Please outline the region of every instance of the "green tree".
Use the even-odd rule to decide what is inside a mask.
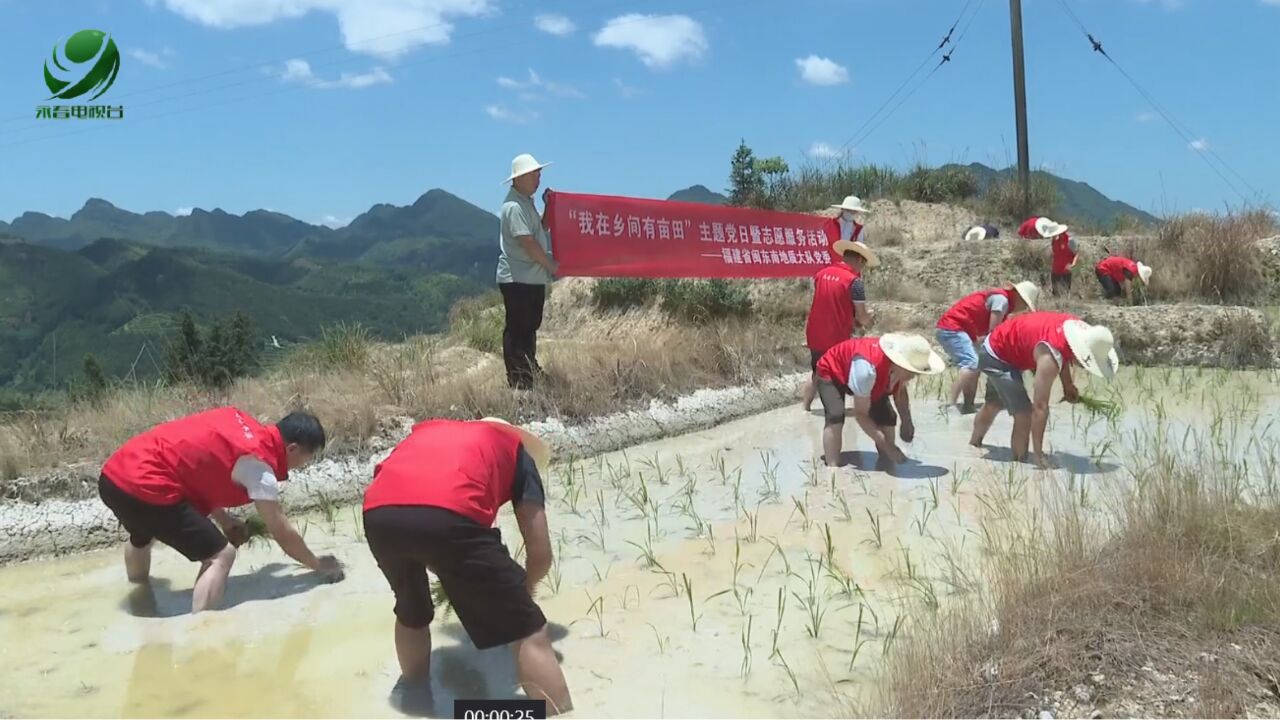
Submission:
[[[105,396],[108,389],[108,381],[95,355],[90,353],[83,357],[82,377],[72,383],[69,389],[70,398],[75,402],[87,402],[95,406],[100,405]]]
[[[167,381],[172,383],[195,382],[200,378],[199,358],[201,357],[203,346],[198,328],[192,315],[188,312],[183,312],[180,320],[178,336],[170,343],[166,353],[164,373]]]
[[[743,207],[756,205],[764,196],[764,180],[757,166],[756,159],[752,150],[742,140],[731,161],[731,170],[729,196],[729,205]]]
[[[762,187],[761,193],[755,204],[772,209],[777,208],[784,190],[789,169],[787,162],[779,156],[757,159],[754,163],[755,170]]]

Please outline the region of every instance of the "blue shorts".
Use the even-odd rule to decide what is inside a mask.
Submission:
[[[963,370],[977,370],[979,362],[975,344],[968,334],[960,331],[936,329],[936,338],[950,357],[954,364]]]

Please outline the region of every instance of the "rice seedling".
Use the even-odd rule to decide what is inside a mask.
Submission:
[[[606,510],[603,489],[597,489],[596,498],[597,502],[598,516],[595,518],[597,526],[601,528],[608,526],[608,516]]]
[[[810,562],[810,575],[809,579],[799,578],[805,584],[806,592],[803,596],[793,590],[793,595],[807,615],[806,633],[816,639],[820,636],[821,626],[827,609],[823,605],[823,599],[817,588],[817,578],[814,572],[813,563]]]
[[[932,506],[935,511],[939,506],[939,501],[941,480],[938,478],[932,478],[929,482],[929,488]]]
[[[561,565],[558,554],[556,559],[552,564],[550,569],[547,574],[543,579],[543,584],[544,582],[553,594],[559,594],[560,588],[562,581]]]
[[[658,648],[658,650],[661,655],[665,655],[670,640],[669,636],[664,640],[657,627],[651,623],[645,623],[652,629]]]
[[[920,503],[921,509],[920,514],[913,519],[912,523],[917,528],[919,536],[923,537],[925,533],[925,529],[936,505],[931,507],[925,503],[922,499]]]
[[[703,526],[704,530],[703,534],[708,546],[707,554],[713,557],[716,553],[716,548],[714,532],[714,528],[709,522],[705,522]]]
[[[747,621],[741,634],[741,643],[743,650],[743,657],[740,674],[744,678],[749,674],[752,661],[751,637],[753,622],[753,616],[748,616]]]
[[[781,629],[785,615],[786,607],[786,597],[784,588],[778,588],[776,607],[776,620],[775,627],[772,632],[771,652],[769,658],[771,659],[779,655],[778,644]]]
[[[630,540],[624,541],[628,544],[638,549],[640,553],[636,560],[642,560],[647,568],[651,569],[659,565],[653,549],[653,537],[652,526],[650,522],[646,521],[645,529],[646,529],[643,545]]]
[[[648,517],[652,501],[649,492],[648,486],[643,472],[637,473],[638,482],[636,492],[624,491],[625,497],[636,507],[639,512],[641,517]]]
[[[245,546],[252,547],[258,544],[264,544],[271,537],[265,523],[257,513],[253,513],[243,518],[246,529],[247,538]]]
[[[872,533],[872,538],[869,540],[864,540],[863,543],[873,543],[877,549],[883,548],[880,519],[878,514],[873,514],[869,508],[864,508],[869,519],[869,523]]]
[[[741,570],[744,566],[741,561],[741,545],[739,536],[735,535],[735,550],[733,564],[733,586],[736,590],[739,584],[739,575]]]
[[[857,659],[863,646],[868,642],[864,640],[858,639],[855,643],[854,649],[852,650],[848,667],[848,672],[852,672]]]
[[[658,585],[657,589],[665,588],[669,590],[672,598],[676,598],[680,597],[681,591],[680,585],[674,573],[667,571],[659,562],[652,571],[657,573],[663,577],[663,581]]]
[[[353,506],[351,510],[353,533],[356,540],[362,542],[365,540],[365,533],[363,523],[363,515],[359,506]]]
[[[628,601],[633,590],[634,591],[637,608],[640,603],[641,599],[639,590],[637,586],[629,583],[624,589],[620,599],[622,609],[625,610],[629,609]]]
[[[772,462],[772,453],[767,451],[762,451],[760,454],[763,467],[762,474],[763,487],[760,491],[759,501],[763,502],[769,500],[776,500],[780,497],[780,493],[778,481],[778,466],[776,462]]]
[[[593,597],[588,590],[586,595],[591,602],[587,612],[589,616],[594,614],[600,638],[608,637],[603,624],[603,618],[604,596]]]
[[[776,653],[778,659],[791,681],[797,697],[800,695],[800,691],[797,678],[787,662],[781,652]]]
[[[688,605],[692,631],[697,633],[697,622],[701,614],[696,612],[695,604],[695,600],[692,582],[685,573],[681,573],[681,579]],[[722,591],[719,595],[729,591]]]
[[[659,454],[655,453],[652,460],[646,459],[637,462],[649,469],[655,476],[655,478],[659,485],[667,485],[667,479],[666,474],[662,467]]]
[[[605,565],[605,570],[603,574],[600,571],[598,566],[593,562],[591,563],[597,583],[602,583],[608,577],[612,567],[609,563]]]
[[[323,491],[317,491],[317,505],[331,534],[335,531],[336,527],[337,512],[339,507],[337,502]]]
[[[743,505],[739,502],[739,507],[747,520],[749,532],[746,539],[750,543],[756,542],[758,535],[759,506],[758,504],[754,513],[750,511]]]
[[[898,615],[895,619],[891,631],[885,637],[882,644],[882,655],[887,657],[893,644],[896,640],[905,620],[904,616]]]
[[[852,515],[847,500],[842,492],[838,492],[835,496],[840,507],[841,513],[840,518],[844,523],[852,523]]]
[[[809,529],[810,523],[810,519],[808,513],[807,503],[803,502],[799,497],[793,496],[791,497],[796,512],[800,514],[802,521],[802,529],[806,531]]]

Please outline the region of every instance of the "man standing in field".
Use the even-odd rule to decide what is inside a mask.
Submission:
[[[528,153],[513,158],[511,174],[507,180],[512,184],[500,211],[500,251],[496,275],[505,310],[505,324],[503,334],[503,352],[508,385],[516,389],[530,389],[542,371],[536,357],[537,332],[541,326],[546,298],[546,286],[552,282],[559,267],[552,257],[548,230],[550,218],[540,216],[534,204],[533,197],[539,186],[541,169],[550,165],[539,163]],[[543,195],[544,207],[553,192],[548,188]]]
[[[403,678],[414,682],[429,679],[431,644],[430,623],[435,614],[427,571],[435,575],[463,627],[478,650],[510,644],[514,653],[519,681],[529,698],[547,700],[548,712],[563,712],[572,708],[567,684],[552,647],[545,616],[532,598],[536,587],[552,566],[552,554],[542,478],[550,458],[549,448],[538,436],[494,418],[476,421],[431,420],[418,424],[375,470],[363,502],[365,538],[395,597],[395,645]],[[511,503],[526,550],[526,567],[522,569],[509,554],[493,524],[502,505]]]
[[[1148,266],[1126,257],[1115,255],[1102,259],[1095,267],[1096,276],[1103,290],[1104,296],[1108,299],[1131,298],[1132,282],[1137,277],[1145,286],[1149,281],[1153,269]]]
[[[900,436],[904,442],[912,442],[915,432],[907,386],[917,375],[941,373],[946,363],[921,336],[896,333],[890,333],[878,338],[855,338],[846,340],[829,349],[817,363],[818,393],[824,408],[823,448],[826,465],[840,467],[845,417],[845,396],[854,397],[853,417],[876,447],[881,463],[890,466],[908,459],[893,439],[899,413],[902,420]]]
[[[979,349],[979,369],[987,378],[986,402],[976,416],[970,443],[976,447],[982,447],[985,436],[996,416],[1002,409],[1007,410],[1014,418],[1011,440],[1012,455],[1016,461],[1026,461],[1029,441],[1037,466],[1048,468],[1050,464],[1043,447],[1043,437],[1048,422],[1050,397],[1055,380],[1061,379],[1064,401],[1072,403],[1079,402],[1079,392],[1072,378],[1072,365],[1081,366],[1093,375],[1110,380],[1116,372],[1118,361],[1111,332],[1105,327],[1089,325],[1070,313],[1032,312],[1007,319],[993,330]],[[1029,397],[1022,377],[1025,372],[1033,373],[1033,390]]]
[[[862,243],[839,239],[833,246],[832,253],[837,260],[814,275],[814,293],[806,323],[806,341],[810,354],[812,373],[803,390],[803,407],[806,413],[810,410],[816,391],[816,365],[822,355],[833,346],[851,337],[855,327],[868,328],[873,324],[873,317],[867,308],[862,272],[879,264],[875,254]]]
[[[977,347],[991,331],[1011,314],[1024,311],[1035,311],[1039,290],[1033,282],[1024,281],[1001,288],[990,288],[970,294],[953,305],[942,315],[937,324],[936,338],[959,369],[959,376],[951,387],[948,403],[954,406],[963,391],[964,403],[959,410],[963,414],[970,414],[976,411],[975,400],[979,376]]]
[[[291,413],[274,426],[265,426],[235,407],[210,410],[156,426],[126,442],[104,465],[99,482],[99,495],[130,535],[125,547],[125,570],[131,583],[149,582],[152,542],[157,539],[201,565],[192,594],[192,613],[213,608],[220,602],[238,547],[249,539],[245,524],[224,510],[253,502],[269,533],[286,554],[331,582],[343,579],[341,566],[333,556],[316,557],[284,516],[279,500],[279,483],[288,479],[289,471],[306,465],[325,444],[324,428],[311,413]]]
[[[1070,292],[1072,282],[1072,272],[1079,258],[1077,242],[1068,235],[1068,226],[1056,222],[1046,217],[1031,217],[1020,226],[1018,232],[1021,237],[1029,239],[1049,239],[1051,243],[1051,269],[1050,274],[1051,290],[1055,297]]]

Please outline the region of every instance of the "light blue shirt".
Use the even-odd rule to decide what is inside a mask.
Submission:
[[[546,254],[551,257],[550,237],[542,224],[542,220],[531,197],[524,195],[512,187],[507,194],[499,214],[500,224],[500,254],[498,259],[496,278],[498,284],[515,283],[545,285],[551,283],[553,278],[543,267],[534,262],[516,238],[523,236],[533,236]]]
[[[875,385],[877,377],[877,371],[871,363],[860,357],[855,357],[851,364],[849,388],[855,397],[869,397]]]

